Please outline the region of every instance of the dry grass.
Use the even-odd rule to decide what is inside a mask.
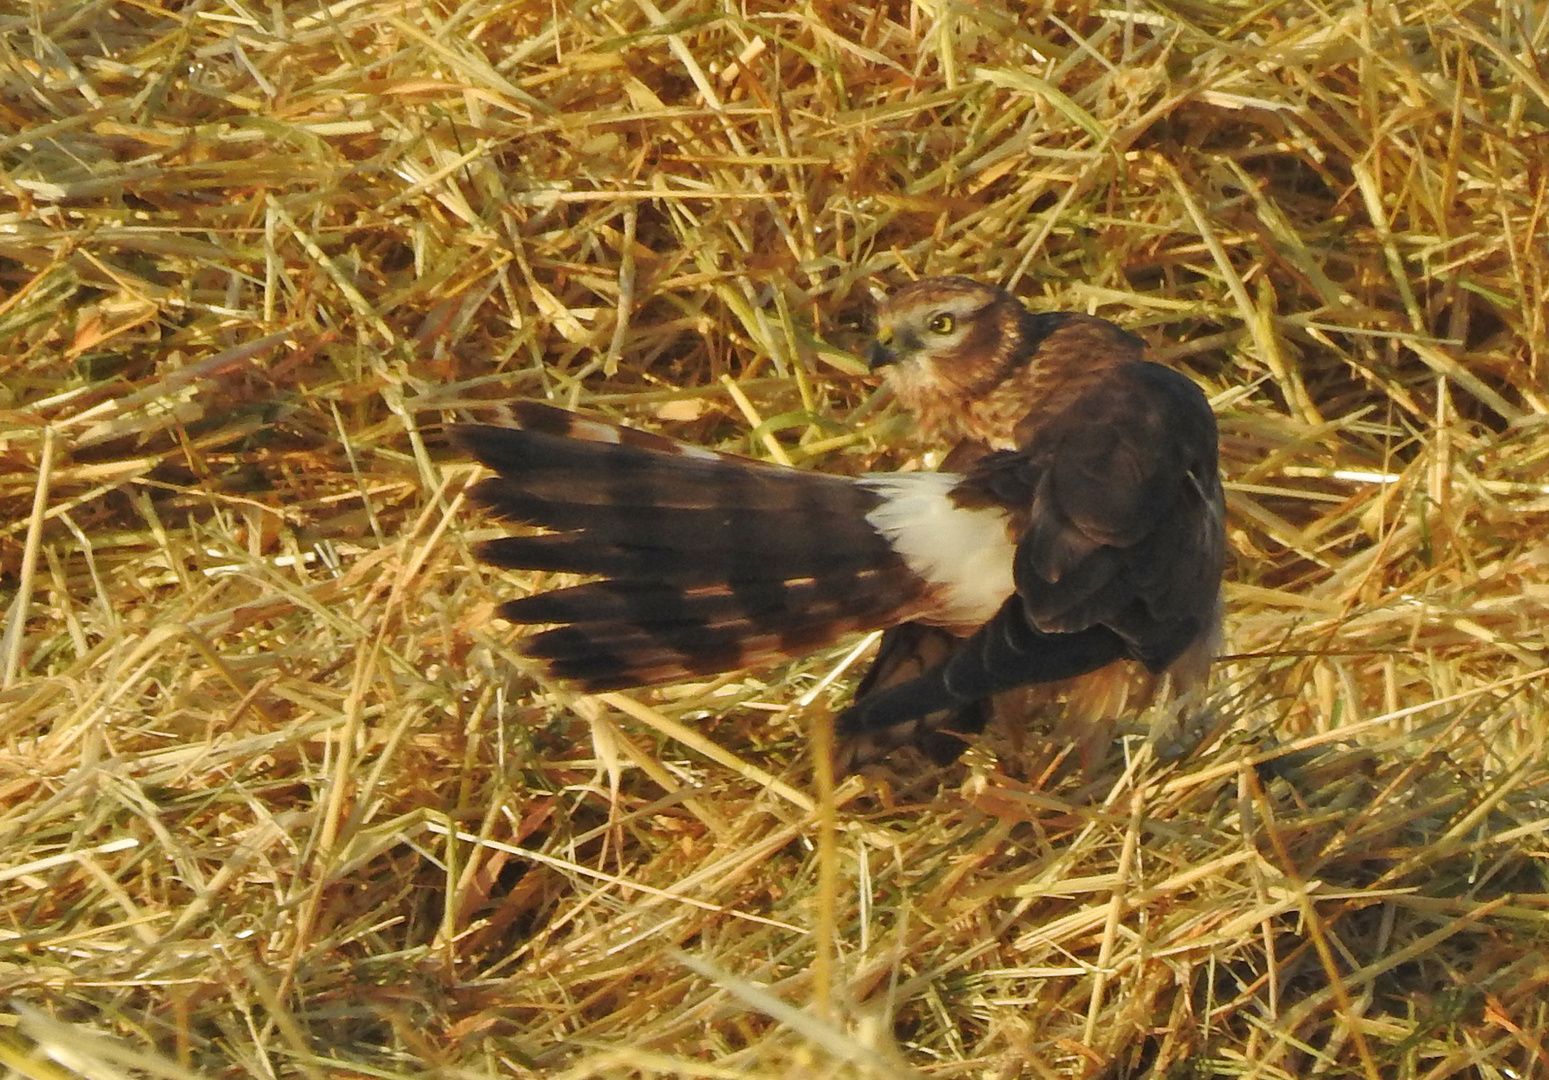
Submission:
[[[0,559],[7,619],[0,643],[0,1052],[9,1076],[1010,1077],[1549,1077],[1549,781],[1543,627],[1549,620],[1549,166],[1549,11],[1527,0],[1113,4],[768,5],[735,13],[698,0],[549,4],[40,4],[1,9],[0,210]],[[853,361],[872,290],[922,272],[965,272],[1010,284],[1038,307],[1089,310],[1135,328],[1214,396],[1230,485],[1232,657],[1220,667],[1219,731],[1170,765],[1131,738],[1091,785],[1048,763],[1047,735],[992,739],[962,770],[816,801],[808,730],[843,699],[842,651],[711,685],[583,700],[533,680],[490,611],[518,586],[479,567],[468,544],[487,528],[461,498],[473,471],[439,447],[439,423],[521,395],[583,405],[696,441],[837,471],[907,464],[920,450]]]

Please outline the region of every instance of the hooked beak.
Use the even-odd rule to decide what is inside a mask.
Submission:
[[[892,348],[893,342],[892,334],[884,331],[875,338],[867,352],[868,366],[873,370],[895,363],[898,357],[896,351]]]

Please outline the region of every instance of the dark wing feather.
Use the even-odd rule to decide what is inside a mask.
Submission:
[[[1108,369],[1056,417],[1040,427],[1022,448],[983,463],[989,484],[970,474],[964,486],[1010,495],[1019,474],[1023,492],[1031,492],[1028,523],[1017,551],[1016,582],[1029,620],[1040,631],[1070,633],[1105,625],[1129,642],[1132,655],[1156,671],[1168,666],[1213,620],[1224,556],[1223,509],[1217,465],[1217,433],[1213,415],[1201,391],[1183,375],[1152,363],[1134,362]]]
[[[957,758],[968,745],[961,736],[980,733],[988,721],[988,700],[954,702],[950,708],[921,712],[906,692],[907,709],[893,723],[881,723],[862,729],[844,731],[836,763],[840,772],[854,771],[879,760],[901,746],[912,745],[937,764],[946,765]],[[932,669],[946,662],[961,646],[963,638],[945,629],[911,621],[885,629],[872,663],[855,690],[855,701],[868,701],[895,686],[910,685]]]
[[[959,715],[970,706],[982,708],[986,698],[1034,683],[1055,682],[1089,673],[1126,656],[1126,643],[1117,633],[1100,624],[1076,633],[1044,634],[1032,626],[1018,597],[1010,597],[991,621],[961,642],[948,658],[915,679],[898,683],[859,698],[836,719],[836,733],[846,743],[863,745],[883,732],[907,733],[893,745],[919,738],[911,726],[935,714]]]
[[[544,407],[527,407],[517,417],[534,429],[467,425],[454,430],[454,439],[497,474],[475,485],[474,498],[506,520],[548,531],[498,538],[480,546],[481,558],[509,568],[601,575],[603,580],[507,602],[499,611],[519,623],[555,625],[523,642],[525,652],[546,662],[553,673],[592,690],[615,689],[719,672],[829,644],[847,632],[889,625],[911,615],[926,587],[865,519],[881,496],[845,478],[776,467],[702,450]]]

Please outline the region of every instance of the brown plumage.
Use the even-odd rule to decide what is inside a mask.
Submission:
[[[899,289],[882,305],[870,357],[929,436],[956,445],[944,472],[831,477],[723,455],[536,405],[516,406],[517,428],[458,428],[457,439],[498,475],[481,482],[475,496],[501,516],[548,532],[493,540],[480,553],[501,566],[599,575],[602,580],[509,602],[500,611],[514,622],[552,625],[523,644],[556,675],[597,691],[734,669],[826,645],[848,632],[888,627],[877,660],[837,723],[843,767],[858,767],[908,743],[945,762],[986,722],[992,699],[1018,687],[1076,679],[1126,660],[1197,683],[1214,647],[1224,543],[1214,421],[1204,397],[1186,377],[1141,359],[1141,340],[1102,320],[1073,313],[1033,314],[1000,289],[956,277],[927,279]],[[1077,686],[1070,697],[1111,703],[1124,695]]]
[[[523,652],[545,661],[554,675],[596,692],[719,673],[823,647],[851,630],[869,630],[927,610],[926,586],[865,520],[881,498],[846,479],[787,469],[691,446],[529,401],[511,406],[518,428],[465,425],[453,430],[457,441],[497,474],[478,483],[473,497],[505,519],[549,530],[544,534],[503,537],[481,545],[480,557],[503,567],[603,575],[603,580],[507,601],[498,612],[519,624],[556,624],[524,642]]]
[[[1131,684],[1144,695],[1152,689],[1151,675],[1170,672],[1185,691],[1203,682],[1219,631],[1219,585],[1224,556],[1223,501],[1217,469],[1215,423],[1201,392],[1180,374],[1142,360],[1143,342],[1107,321],[1073,313],[1029,313],[1009,293],[962,277],[919,281],[894,293],[881,308],[870,358],[930,436],[958,443],[944,465],[964,474],[952,497],[961,507],[1003,506],[1018,544],[1013,562],[1017,595],[981,627],[962,637],[935,679],[898,681],[894,668],[919,668],[916,642],[925,640],[930,657],[942,651],[939,633],[924,635],[907,622],[888,631],[854,705],[841,716],[838,727],[852,766],[876,759],[898,745],[913,744],[940,762],[963,748],[949,734],[981,731],[990,697],[1029,683],[1060,683],[1080,721],[1098,721],[1105,706],[1123,705]],[[1134,678],[1108,670],[1115,660],[1141,661]]]

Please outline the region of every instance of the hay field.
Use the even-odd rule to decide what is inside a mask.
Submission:
[[[1549,608],[1549,9],[1527,0],[1031,3],[746,4],[651,0],[165,4],[151,2],[0,5],[0,1057],[9,1078],[369,1077],[1516,1078],[1549,1076],[1549,718],[1544,631]],[[875,292],[927,272],[1001,281],[1036,306],[1114,318],[1205,387],[1219,413],[1230,508],[1229,656],[1217,668],[1216,726],[1180,761],[1128,734],[1089,782],[1069,765],[1049,717],[991,735],[960,767],[819,792],[810,733],[846,699],[849,648],[692,687],[582,699],[534,677],[492,607],[534,583],[481,568],[469,545],[494,530],[464,500],[475,470],[446,447],[440,426],[524,396],[579,406],[710,446],[837,472],[915,466],[926,452],[856,359]]]

